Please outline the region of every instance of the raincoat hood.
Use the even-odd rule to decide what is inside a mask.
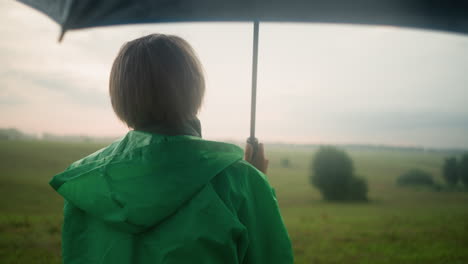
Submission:
[[[130,131],[125,137],[102,149],[74,163],[63,172],[53,177],[49,184],[70,203],[96,218],[125,232],[132,233],[139,233],[158,224],[172,215],[202,189],[214,177],[226,168],[241,159],[243,155],[242,149],[232,144],[208,141],[192,136],[168,136],[139,131]]]

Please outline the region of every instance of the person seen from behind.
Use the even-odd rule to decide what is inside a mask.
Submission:
[[[268,165],[262,144],[254,157],[251,145],[247,145],[245,152],[235,145],[201,139],[201,126],[197,117],[205,91],[205,83],[201,65],[190,45],[180,37],[160,34],[152,34],[126,43],[120,50],[112,66],[109,85],[110,100],[115,113],[130,129],[125,136],[106,147],[73,163],[63,172],[53,177],[50,184],[64,199],[64,222],[62,232],[62,257],[65,264],[97,263],[122,264],[170,263],[269,264],[285,264],[294,263],[290,240],[282,219],[274,193],[265,176]]]

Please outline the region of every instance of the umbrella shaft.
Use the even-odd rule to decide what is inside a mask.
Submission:
[[[256,102],[257,80],[257,76],[258,54],[258,45],[259,25],[259,21],[254,21],[253,40],[253,45],[252,78],[252,82],[251,105],[251,115],[250,134],[250,138],[253,142],[255,139],[255,134],[256,112]]]

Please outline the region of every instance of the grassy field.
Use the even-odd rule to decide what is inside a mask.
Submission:
[[[445,263],[456,264],[468,263],[468,193],[399,188],[394,185],[396,177],[410,168],[420,168],[430,172],[441,182],[440,170],[444,155],[440,153],[389,151],[350,151],[357,173],[369,180],[369,203],[330,203],[322,201],[318,192],[309,185],[308,178],[309,166],[314,150],[303,148],[272,147],[267,150],[270,161],[269,178],[276,191],[284,219],[293,242],[296,263]],[[94,151],[104,145],[90,143],[22,142],[0,141],[0,263],[60,263],[60,239],[62,199],[47,185],[50,177],[62,170],[71,162]],[[291,162],[292,168],[282,168],[279,161],[287,157]]]

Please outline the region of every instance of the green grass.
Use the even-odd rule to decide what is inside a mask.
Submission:
[[[270,165],[268,176],[276,191],[284,219],[293,243],[296,263],[468,263],[468,192],[437,192],[425,189],[411,189],[395,187],[396,177],[412,167],[426,170],[433,174],[437,181],[441,182],[440,169],[445,156],[439,153],[388,151],[351,151],[357,174],[368,179],[370,203],[330,203],[322,201],[320,195],[308,182],[309,166],[314,150],[275,147],[268,150]],[[48,185],[49,178],[67,167],[69,163],[95,151],[104,145],[88,143],[24,142],[0,141],[0,263],[60,263],[60,237],[62,200]],[[281,158],[290,158],[292,168],[280,168]]]

